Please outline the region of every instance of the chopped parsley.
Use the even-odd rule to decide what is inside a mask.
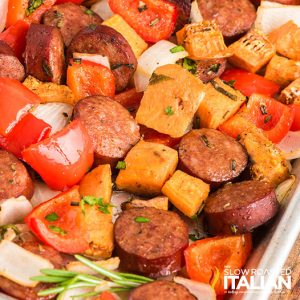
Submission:
[[[94,15],[94,12],[92,10],[88,9],[86,9],[85,12],[85,14],[90,15]]]
[[[183,63],[182,65],[184,69],[188,70],[190,73],[195,74],[197,70],[197,66],[196,62],[190,59],[186,58],[184,58]]]
[[[31,14],[44,3],[44,0],[29,0],[28,5],[28,6],[25,13],[26,13],[26,17],[27,16]]]
[[[91,206],[98,206],[98,209],[105,214],[110,214],[109,207],[112,207],[112,205],[108,203],[104,203],[103,200],[103,198],[91,196],[84,196],[80,202],[80,205],[83,213],[85,214],[85,204],[87,204]]]
[[[167,106],[164,111],[166,115],[170,116],[174,114],[174,112],[172,106]]]
[[[237,233],[238,229],[237,225],[231,225],[230,228],[232,233],[235,234]]]
[[[122,170],[126,169],[126,162],[124,161],[118,161],[117,166],[116,164],[116,169]]]
[[[113,64],[115,65],[111,65],[111,70],[113,70],[117,69],[121,67],[127,67],[131,69],[134,69],[134,64]]]
[[[185,51],[185,48],[183,46],[177,45],[179,46],[176,46],[170,49],[171,54],[172,53],[176,53],[180,52]]]
[[[14,231],[16,235],[19,235],[20,233],[20,231],[16,225],[12,224],[6,224],[8,225],[4,225],[0,226],[0,241],[4,239],[5,237],[5,235],[9,229],[12,229]]]
[[[140,216],[137,217],[133,220],[138,223],[146,223],[150,222],[150,219]]]
[[[160,22],[160,19],[158,18],[153,19],[155,20],[150,21],[149,26],[152,27],[156,25],[156,24]]]
[[[230,80],[228,81],[224,81],[224,83],[233,88],[234,88],[234,85],[236,81],[234,80]]]
[[[211,148],[213,148],[212,144],[210,143],[206,135],[201,135],[200,137],[203,142],[204,143],[206,147]]]
[[[218,73],[219,70],[221,65],[220,63],[216,63],[218,64],[213,64],[209,67],[209,71],[214,73]]]
[[[61,228],[57,226],[51,225],[50,224],[49,229],[53,232],[59,234],[63,236],[67,234],[67,232]]]
[[[265,125],[266,124],[272,119],[272,115],[268,115],[268,117],[267,115],[265,119],[264,120]]]
[[[205,238],[206,237],[203,233],[202,235],[199,231],[196,232],[192,234],[189,234],[189,239],[192,241],[197,241]]]
[[[237,101],[237,96],[232,94],[224,89],[224,88],[219,85],[216,81],[212,80],[210,82],[215,89],[215,90],[231,99],[235,101]]]
[[[170,77],[163,74],[159,74],[153,73],[151,76],[151,77],[149,81],[149,85],[154,85],[163,81],[169,80],[173,80],[174,79]]]
[[[267,108],[263,103],[261,106],[260,104],[260,109],[262,114],[265,115],[269,114],[267,112]]]
[[[48,77],[53,78],[53,74],[48,64],[47,63],[47,62],[44,58],[42,61],[42,68],[44,72]]]
[[[45,216],[45,219],[50,222],[53,222],[58,220],[59,219],[59,215],[58,217],[57,213],[53,212]]]

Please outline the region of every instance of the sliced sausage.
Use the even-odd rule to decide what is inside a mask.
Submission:
[[[37,293],[42,290],[47,289],[51,287],[51,285],[44,283],[39,283],[36,287],[32,288],[22,286],[4,277],[0,276],[0,290],[9,295],[18,299],[25,300],[43,300],[50,299],[54,297],[53,295],[41,297],[38,296]],[[44,245],[40,244],[37,242],[27,242],[25,243],[21,243],[20,246],[33,253],[39,255],[48,260],[53,264],[55,268],[61,268],[65,266],[69,260],[63,256],[57,251],[51,247]]]
[[[187,172],[213,185],[218,185],[225,182],[230,181],[239,176],[246,167],[248,161],[246,152],[242,145],[231,137],[215,129],[207,129],[203,128],[198,130],[193,130],[183,137],[179,146],[179,155],[181,168]]]
[[[93,97],[88,97],[83,99],[77,103],[74,109],[74,117],[75,119],[79,118],[86,128],[92,140],[94,148],[96,163],[108,163],[114,165],[118,160],[122,159],[133,146],[137,143],[140,138],[139,127],[136,122],[127,110],[119,103],[107,97],[97,96]]]
[[[248,0],[242,0],[238,1],[234,0],[197,0],[198,4],[201,14],[205,20],[215,20],[219,26],[222,33],[225,38],[231,38],[239,35],[248,31],[252,26],[256,18],[256,13],[254,5]]]
[[[64,75],[65,62],[64,57],[64,46],[62,37],[60,31],[54,27],[41,24],[31,24],[27,35],[26,42],[25,55],[26,73],[42,81],[51,82],[59,84],[61,83]]]
[[[167,276],[179,270],[184,265],[183,255],[183,251],[188,245],[188,227],[180,217],[174,212],[147,207],[142,208],[133,208],[125,211],[120,215],[115,224],[114,233],[117,253],[121,261],[121,267],[130,272],[142,274],[155,278],[163,276]]]
[[[220,59],[216,59],[206,60],[196,61],[197,68],[196,75],[198,78],[204,82],[207,82],[217,77],[220,77],[225,70],[226,66],[226,59],[224,58],[218,58]]]
[[[0,150],[0,199],[8,199],[14,197],[18,197],[24,195],[28,199],[32,198],[33,192],[33,184],[31,179],[25,167],[22,162],[17,159],[14,155],[4,150]]]
[[[260,181],[246,181],[233,184],[228,184],[210,196],[207,200],[204,210],[209,232],[212,234],[218,234],[222,233],[227,234],[243,233],[252,231],[255,228],[263,224],[273,217],[277,212],[279,207],[273,185]]]
[[[14,56],[14,53],[10,46],[6,43],[4,41],[0,40],[0,54],[11,55],[9,56]]]
[[[165,299],[172,300],[196,300],[196,297],[191,294],[184,286],[173,282],[167,281],[158,280],[150,283],[144,284],[135,289],[131,292],[129,296],[129,300],[167,300]]]
[[[45,12],[41,21],[46,25],[57,27],[61,32],[65,45],[68,46],[75,35],[82,29],[89,25],[95,24],[96,25],[100,25],[103,21],[100,16],[99,16],[91,10],[86,8],[87,7],[77,5],[71,2],[67,2],[69,3],[65,3],[52,6],[52,8]]]
[[[177,7],[178,13],[178,14],[175,31],[177,31],[181,29],[185,24],[189,23],[190,19],[191,7],[191,0],[166,0],[169,2],[173,4]]]
[[[71,58],[74,52],[84,53],[99,54],[108,57],[112,71],[116,79],[116,91],[119,92],[126,88],[136,69],[137,61],[131,47],[123,36],[114,29],[104,25],[98,26],[89,26],[79,32],[73,39],[68,49],[68,58]]]

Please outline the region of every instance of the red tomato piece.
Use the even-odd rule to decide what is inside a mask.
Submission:
[[[228,69],[221,75],[221,79],[228,82],[230,81],[234,81],[233,85],[236,89],[240,91],[246,96],[250,96],[254,93],[259,93],[271,97],[275,96],[279,91],[281,89],[279,85],[263,77],[240,69]]]
[[[0,146],[6,150],[14,154],[16,157],[21,158],[21,152],[26,148],[33,144],[37,143],[49,136],[51,130],[51,126],[42,120],[39,119],[30,113],[29,113],[23,117],[5,137],[0,136]]]
[[[118,102],[124,106],[124,107],[130,111],[136,111],[140,105],[141,100],[143,96],[143,92],[137,92],[134,88],[122,92],[122,93],[117,94],[114,98],[114,100]]]
[[[25,218],[25,222],[34,234],[42,241],[46,244],[61,252],[73,254],[74,253],[83,253],[89,246],[87,235],[87,230],[84,216],[79,206],[73,206],[72,203],[79,203],[81,199],[77,185],[68,191],[60,194],[54,198],[45,202],[34,208],[32,212]]]
[[[28,0],[9,0],[8,3],[8,11],[6,21],[6,26],[7,28],[10,26],[15,24],[18,20],[22,20],[24,19],[26,14],[26,10],[28,6]]]
[[[17,123],[23,116],[27,114],[29,109],[35,104],[37,104],[40,102],[40,98],[35,94],[18,81],[14,79],[6,78],[0,78],[0,110],[1,114],[0,123],[0,135],[5,136]]]
[[[141,1],[137,0],[109,0],[108,2],[112,11],[117,14],[121,15],[124,19],[145,41],[155,43],[161,40],[169,38],[173,32],[178,14],[176,6],[164,0],[145,0]]]
[[[42,5],[41,5],[32,12],[26,19],[29,23],[40,23],[42,17],[44,13],[52,7],[56,2],[56,0],[44,0]]]
[[[294,120],[290,129],[292,131],[300,131],[300,104],[294,104],[289,106],[295,111],[295,115]]]
[[[93,164],[93,149],[92,144],[86,130],[80,122],[79,120],[75,120],[66,126],[64,129],[50,137],[38,143],[33,145],[22,151],[23,160],[29,164],[32,168],[38,172],[46,183],[54,190],[63,190],[79,182],[80,180]]]

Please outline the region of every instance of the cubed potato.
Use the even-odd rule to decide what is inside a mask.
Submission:
[[[276,55],[271,59],[266,69],[265,77],[270,80],[275,82],[281,86],[281,87],[285,87],[291,83],[293,81],[300,77],[300,62]]]
[[[136,194],[154,196],[160,194],[162,186],[163,186],[166,180],[168,180],[175,170],[178,162],[178,155],[177,151],[164,145],[150,142],[141,141],[130,150],[125,159],[126,168],[120,171],[117,177],[116,182],[118,188]]]
[[[148,200],[134,199],[132,200],[124,203],[124,207],[125,209],[129,209],[139,207],[152,207],[157,209],[168,210],[168,203],[169,205],[168,197],[162,196],[158,196],[156,197]]]
[[[104,21],[102,24],[111,27],[123,35],[131,47],[134,53],[137,58],[148,48],[148,44],[136,33],[134,29],[130,27],[126,21],[119,15],[115,14],[110,18]]]
[[[222,34],[217,25],[214,21],[204,21],[200,23],[193,23],[187,25],[176,34],[178,43],[182,45],[186,50],[189,54],[189,58],[196,60],[205,60],[210,59],[227,57],[232,55],[232,54],[225,45],[224,40]]]
[[[299,78],[294,81],[288,86],[283,90],[282,90],[280,95],[278,99],[279,100],[284,103],[287,104],[300,104],[300,78]]]
[[[241,93],[237,90],[226,84],[221,80],[217,78],[208,83],[205,90],[205,96],[198,109],[196,115],[200,121],[200,127],[217,129],[217,128],[237,112],[242,104],[246,101],[246,97]]]
[[[204,97],[204,91],[205,87],[202,82],[186,70],[180,66],[175,64],[162,66],[156,69],[151,78],[148,86],[141,101],[141,103],[136,115],[136,120],[138,123],[175,138],[181,137],[191,129],[194,116],[200,104]]]
[[[111,256],[114,247],[113,236],[113,228],[111,207],[109,209],[110,213],[107,214],[100,211],[98,207],[96,206],[85,205],[85,218],[87,225],[89,237],[89,248],[84,254],[97,258],[107,258]],[[110,165],[100,165],[84,176],[79,185],[79,192],[81,196],[91,196],[99,198],[102,198],[104,203],[110,203],[112,189],[111,172]]]
[[[26,87],[36,94],[41,98],[41,103],[61,102],[66,103],[73,105],[75,104],[75,98],[72,92],[69,88],[68,86],[55,84],[56,83],[46,82],[42,82],[35,78],[31,76],[28,76],[23,83]]]
[[[191,176],[179,170],[177,170],[173,175],[164,185],[162,189],[162,193],[168,197],[174,206],[187,216],[190,217],[194,216],[199,210],[201,206],[205,200],[208,196],[211,187],[200,179]]]
[[[275,44],[276,42],[281,36],[286,34],[295,28],[299,27],[291,20],[281,26],[277,28],[272,31],[267,35],[269,40],[272,44]]]
[[[239,40],[229,46],[229,50],[233,52],[233,56],[229,58],[229,62],[234,65],[241,68],[253,73],[257,72],[259,70],[270,61],[271,58],[275,55],[276,51],[275,47],[262,32],[254,29],[249,32]]]
[[[287,161],[286,160],[280,150],[270,141],[257,129],[256,130],[248,131],[242,133],[240,141],[245,147],[250,157],[252,164],[250,168],[252,178],[255,180],[267,181],[274,185],[275,187],[282,182],[287,179],[290,175]]]

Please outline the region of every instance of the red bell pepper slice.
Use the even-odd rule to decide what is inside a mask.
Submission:
[[[221,79],[227,82],[231,82],[232,80],[232,85],[238,90],[242,92],[246,96],[250,96],[254,93],[262,94],[270,97],[274,97],[278,93],[280,89],[279,85],[261,76],[239,69],[228,69],[221,75]]]
[[[295,115],[294,120],[290,129],[292,131],[300,131],[300,104],[294,104],[289,106],[295,111]]]
[[[293,107],[290,107],[276,100],[266,96],[258,94],[253,94],[249,99],[247,104],[242,107],[239,112],[219,127],[220,130],[235,138],[241,133],[247,129],[247,121],[253,124],[258,128],[262,129],[267,138],[274,143],[279,143],[283,139],[290,129],[293,122],[295,113]],[[245,122],[241,121],[245,119]]]
[[[120,15],[145,41],[155,43],[161,40],[170,38],[174,30],[178,14],[176,6],[164,0],[145,0],[141,1],[137,0],[109,0],[108,2],[110,7],[113,12]]]
[[[39,142],[49,136],[51,130],[51,126],[42,120],[39,119],[30,113],[29,113],[23,117],[5,137],[0,136],[0,146],[6,150],[14,154],[17,158],[22,158],[21,153],[23,150],[31,145]]]
[[[29,109],[35,104],[37,104],[40,102],[40,98],[35,94],[18,81],[14,79],[6,78],[0,78],[0,110],[1,114],[0,123],[0,135],[5,136],[17,123],[22,117],[27,114]]]
[[[78,119],[69,124],[62,130],[50,137],[38,143],[33,145],[22,151],[23,160],[29,164],[33,169],[37,171],[50,188],[57,190],[63,190],[78,183],[84,175],[90,168],[92,166],[94,157],[92,144],[86,130]]]
[[[42,241],[46,244],[51,246],[61,252],[73,254],[74,253],[83,253],[89,246],[87,235],[87,230],[83,212],[78,205],[81,199],[78,189],[78,185],[74,187],[66,192],[60,194],[54,198],[45,202],[34,208],[32,212],[25,218],[25,222],[34,234]],[[75,202],[77,206],[73,206]]]

